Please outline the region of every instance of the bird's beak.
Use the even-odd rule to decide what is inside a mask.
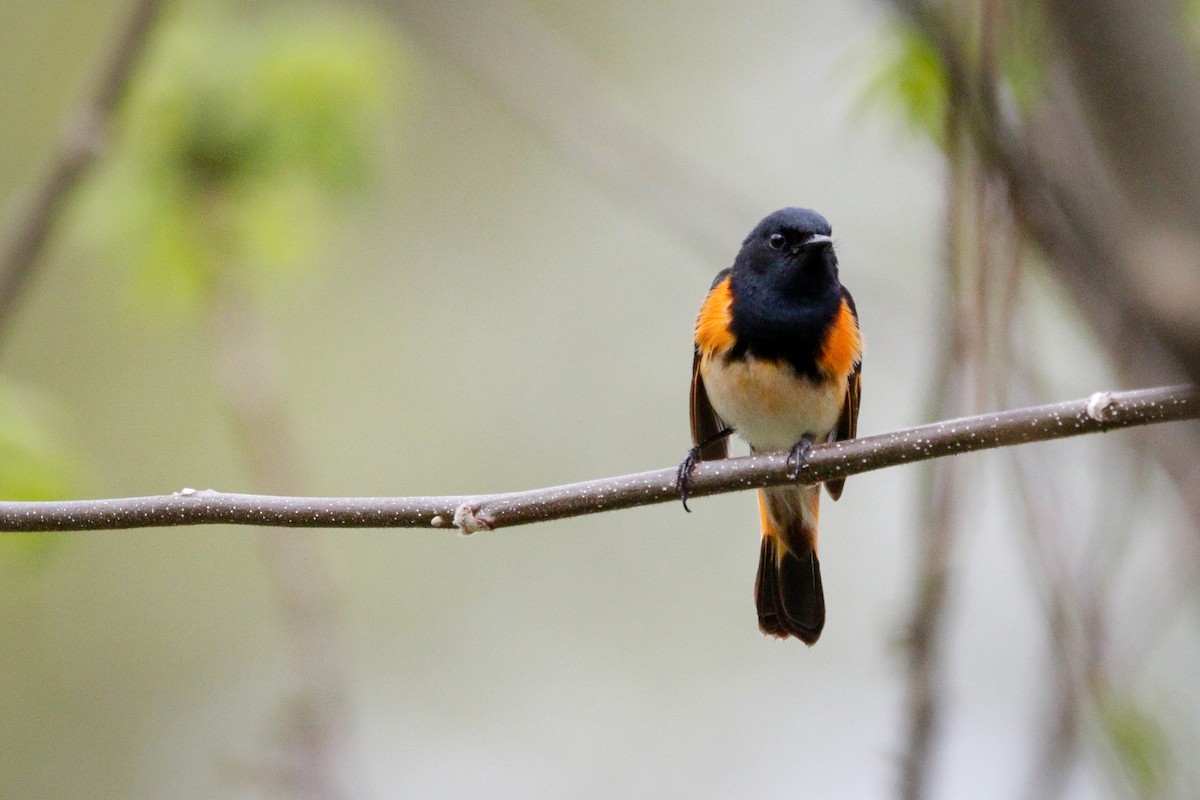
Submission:
[[[792,254],[798,254],[801,250],[814,249],[833,244],[830,236],[819,234],[813,234],[808,239],[792,248]]]

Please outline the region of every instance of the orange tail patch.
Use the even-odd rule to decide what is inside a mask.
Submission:
[[[755,594],[760,629],[766,634],[780,638],[795,636],[811,646],[819,639],[825,620],[823,589],[816,549],[816,502],[809,499],[816,487],[778,487],[770,490],[759,490],[759,501],[763,532]],[[809,513],[789,513],[802,508]]]

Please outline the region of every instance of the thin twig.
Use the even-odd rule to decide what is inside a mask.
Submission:
[[[114,499],[38,502],[0,502],[0,531],[54,531],[117,529],[218,523],[294,527],[455,527],[466,533],[678,500],[675,467],[515,493],[474,496],[355,498],[285,497],[184,490],[171,495]],[[902,464],[974,451],[1177,420],[1200,418],[1200,390],[1188,385],[1121,392],[1098,392],[1086,399],[946,421],[814,448],[798,477],[804,483],[814,483]],[[786,452],[700,463],[691,477],[689,495],[695,497],[787,483],[798,478]]]
[[[162,0],[140,0],[134,8],[117,42],[109,61],[99,76],[91,94],[69,120],[58,147],[43,178],[32,188],[25,211],[14,218],[0,246],[0,339],[18,304],[24,288],[76,188],[98,160],[106,144],[113,117],[126,94],[141,55],[163,5]]]

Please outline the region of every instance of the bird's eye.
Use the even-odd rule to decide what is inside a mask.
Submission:
[[[779,250],[783,249],[786,244],[786,237],[779,233],[774,233],[769,237],[768,242],[773,249]]]

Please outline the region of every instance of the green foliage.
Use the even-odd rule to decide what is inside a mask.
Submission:
[[[1158,723],[1129,697],[1113,695],[1109,697],[1101,706],[1101,722],[1125,772],[1133,784],[1140,797],[1150,798],[1160,796],[1164,793],[1166,780],[1170,773],[1171,754],[1168,738]]]
[[[946,121],[949,105],[949,82],[942,56],[922,32],[909,25],[898,25],[886,45],[886,49],[875,75],[864,88],[863,99],[865,104],[878,105],[902,119],[908,129],[933,142],[940,148],[945,148]]]
[[[949,116],[958,107],[944,57],[926,29],[902,21],[890,28],[874,77],[869,80],[863,91],[863,104],[877,105],[902,120],[907,128],[945,151]],[[1042,96],[1045,83],[1044,61],[1046,26],[1035,5],[1013,0],[995,17],[1004,20],[1004,27],[988,31],[995,68],[984,69],[981,22],[965,12],[953,24],[956,38],[969,73],[964,80],[994,82],[998,99],[1019,113],[1027,113],[1036,108]],[[992,20],[993,28],[1000,23]]]
[[[398,54],[378,25],[345,14],[298,12],[289,15],[239,20],[186,18],[169,23],[158,35],[121,115],[114,155],[86,201],[82,222],[87,238],[104,243],[113,257],[136,268],[143,291],[159,303],[170,298],[192,307],[205,301],[212,286],[236,270],[238,279],[267,280],[292,272],[308,260],[337,203],[364,188],[375,171],[379,128],[388,104]]]

